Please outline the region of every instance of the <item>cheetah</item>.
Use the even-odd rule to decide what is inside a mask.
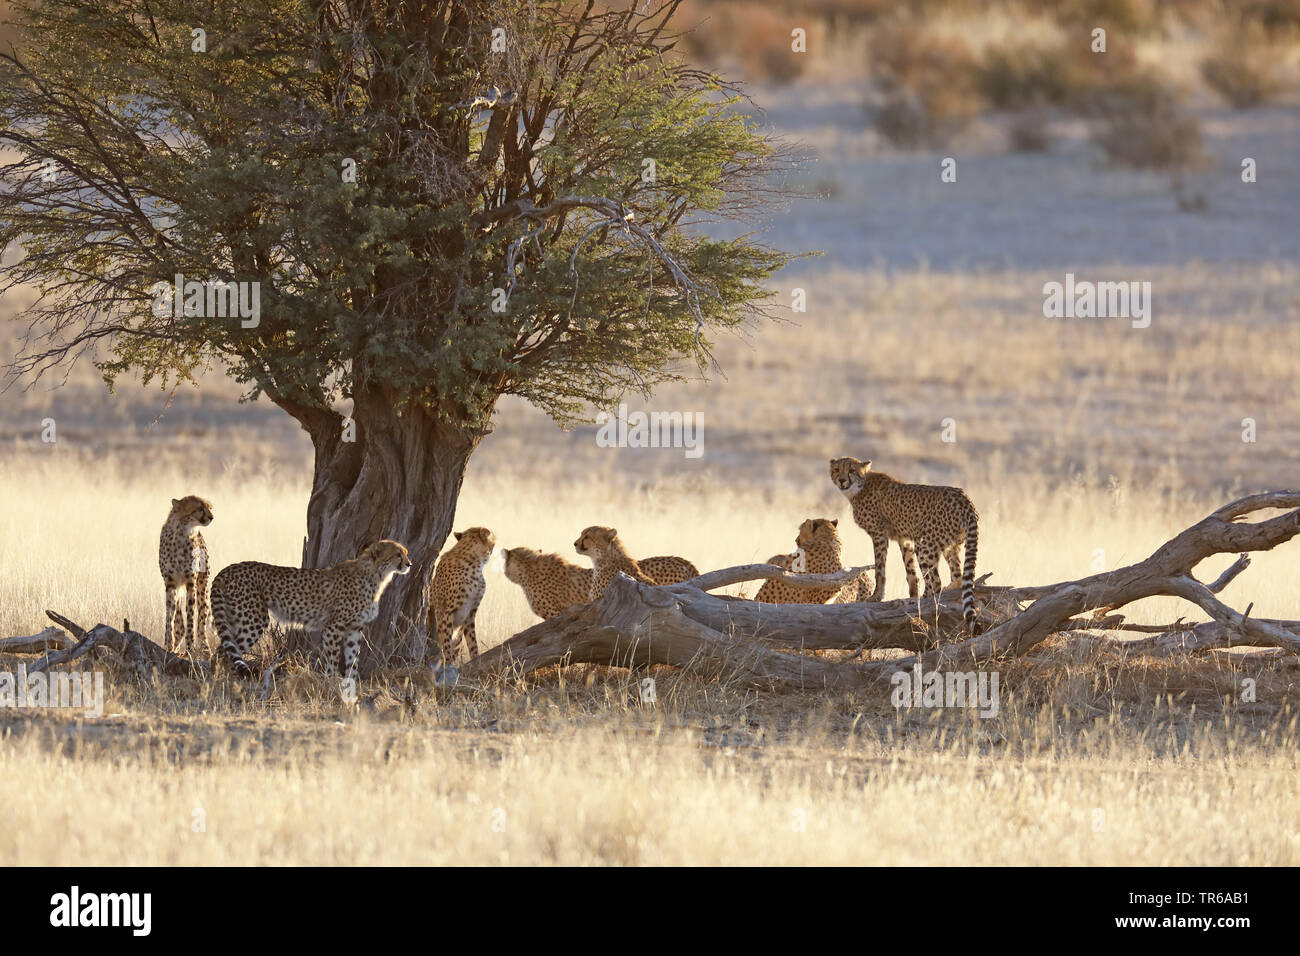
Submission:
[[[837,531],[838,519],[808,518],[800,525],[796,541],[799,550],[791,555],[774,556],[772,562],[784,566],[775,559],[782,558],[789,562],[789,569],[793,571],[796,565],[802,565],[808,573],[832,573],[842,570],[840,555],[842,546]],[[842,587],[837,585],[825,588],[802,588],[781,580],[766,580],[753,600],[763,603],[824,603],[840,594]]]
[[[214,517],[211,502],[197,496],[190,495],[180,499],[172,499],[170,512],[161,530],[159,546],[159,565],[165,588],[165,617],[164,648],[183,655],[193,654],[200,642],[207,649],[209,560],[208,551],[198,527],[210,525]],[[178,593],[182,587],[186,593],[185,607],[181,606]]]
[[[212,582],[211,605],[221,649],[238,677],[248,677],[251,671],[243,657],[264,634],[272,614],[283,623],[298,623],[310,629],[323,629],[323,651],[325,674],[331,678],[337,673],[342,643],[342,693],[345,701],[356,700],[355,668],[363,627],[377,618],[379,600],[394,575],[409,573],[411,564],[406,547],[394,540],[381,540],[366,547],[355,557],[325,569],[300,569],[247,561],[225,567]]]
[[[676,583],[698,575],[695,565],[685,559],[671,556],[658,556],[639,562],[630,556],[613,528],[592,525],[584,530],[574,545],[578,553],[591,558],[593,565],[592,579],[589,600],[594,602],[603,594],[609,584],[620,571],[642,583],[653,585]],[[654,568],[662,577],[651,576],[646,565]]]
[[[902,483],[883,473],[870,471],[871,463],[847,456],[830,460],[830,479],[850,501],[855,522],[871,536],[874,545],[875,583],[872,601],[883,599],[888,541],[896,540],[902,549],[910,596],[919,600],[916,564],[918,558],[927,597],[937,597],[940,587],[938,560],[942,552],[954,582],[960,575],[964,621],[972,636],[977,632],[973,591],[978,543],[978,514],[966,493],[961,488]],[[964,565],[958,573],[958,555],[964,544]]]
[[[483,570],[491,555],[497,539],[488,528],[472,527],[465,531],[455,533],[456,543],[439,558],[430,586],[426,627],[426,657],[429,639],[436,635],[441,657],[438,669],[442,670],[450,667],[463,637],[470,659],[478,655],[475,622],[476,613],[487,588]]]
[[[674,556],[655,556],[641,559],[637,563],[642,572],[649,576],[658,585],[676,584],[698,576],[700,572],[693,563],[683,558]]]
[[[584,604],[589,601],[592,575],[591,569],[572,564],[559,555],[553,553],[545,554],[535,549],[520,547],[504,550],[504,569],[506,577],[523,588],[531,610],[545,620],[576,604]]]
[[[777,554],[767,559],[764,563],[771,564],[788,571],[796,571],[801,573],[806,571],[806,556],[798,550],[789,554]]]

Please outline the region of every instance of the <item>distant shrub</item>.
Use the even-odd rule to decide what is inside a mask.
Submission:
[[[875,112],[875,123],[878,130],[893,143],[905,147],[940,144],[958,132],[979,112],[984,104],[978,88],[975,59],[966,44],[958,38],[938,37],[912,24],[899,24],[878,33],[874,40],[872,56],[875,75],[885,95],[884,104]]]
[[[977,79],[981,92],[991,105],[1000,109],[1017,109],[1038,101],[1060,103],[1064,97],[1064,73],[1060,64],[1060,51],[1022,43],[1014,45],[990,47],[977,67]]]
[[[1242,18],[1258,23],[1270,30],[1292,30],[1300,26],[1300,0],[1246,0],[1240,11]]]
[[[1090,27],[1101,27],[1111,31],[1123,31],[1130,34],[1152,30],[1157,26],[1156,0],[1072,0],[1056,7],[1057,18],[1062,22]]]
[[[1052,144],[1050,121],[1050,111],[1042,105],[1027,107],[1016,112],[1012,118],[1008,131],[1008,138],[1012,149],[1017,152],[1046,152]]]
[[[1276,51],[1263,35],[1263,28],[1257,28],[1245,36],[1238,35],[1221,43],[1216,51],[1204,60],[1201,66],[1201,74],[1206,83],[1236,109],[1247,109],[1260,106],[1276,98],[1283,86],[1276,69]]]
[[[1205,159],[1199,122],[1180,108],[1176,92],[1160,78],[1149,72],[1119,79],[1096,93],[1083,110],[1090,120],[1091,139],[1104,151],[1111,164],[1142,168],[1165,169],[1186,169],[1202,165]]]
[[[1020,43],[989,47],[975,69],[978,87],[983,97],[993,106],[1004,109],[1019,109],[1029,105],[1043,103],[1078,109],[1098,90],[1114,81],[1115,77],[1134,73],[1139,68],[1134,44],[1123,38],[1113,38],[1106,53],[1092,53],[1087,36],[1081,35],[1058,45],[1042,46]]]
[[[794,52],[790,47],[789,36],[779,45],[764,47],[758,57],[758,61],[761,65],[761,72],[769,79],[781,85],[792,83],[803,73],[808,54]]]

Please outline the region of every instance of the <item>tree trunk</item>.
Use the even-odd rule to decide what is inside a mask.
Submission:
[[[360,670],[366,674],[392,659],[422,652],[425,638],[425,588],[444,543],[450,533],[466,465],[484,433],[450,425],[422,407],[412,406],[398,414],[392,392],[377,387],[356,390],[352,420],[355,434],[349,434],[348,421],[337,414],[311,416],[305,424],[315,448],[313,486],[307,514],[307,537],[304,543],[302,567],[326,567],[355,556],[367,544],[387,537],[407,546],[413,566],[410,574],[394,577],[381,600],[378,619],[368,627],[369,651],[361,655]]]

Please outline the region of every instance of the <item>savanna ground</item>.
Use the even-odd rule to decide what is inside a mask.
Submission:
[[[981,510],[979,569],[996,583],[1047,584],[1138,561],[1175,533],[1241,493],[1300,485],[1300,399],[1293,384],[1300,347],[1300,111],[1287,99],[1244,113],[1208,99],[1194,104],[1211,162],[1189,180],[1206,206],[1181,212],[1167,174],[1106,168],[1077,120],[1058,116],[1047,154],[1008,153],[1005,115],[978,116],[950,149],[897,152],[862,119],[861,93],[821,62],[800,85],[753,88],[768,123],[816,152],[795,184],[806,193],[765,225],[773,244],[825,251],[780,273],[775,291],[807,290],[809,311],[716,347],[726,377],[664,389],[647,408],[703,413],[705,452],[598,448],[590,426],[563,433],[537,412],[507,401],[468,472],[455,526],[489,525],[503,547],[529,545],[568,554],[584,525],[614,524],[635,554],[679,553],[710,569],[786,552],[803,517],[840,516],[847,563],[868,563],[871,545],[826,477],[826,458],[853,453],[906,480],[962,484]],[[299,671],[266,704],[238,681],[171,681],[140,691],[109,661],[105,716],[0,710],[0,860],[7,864],[483,863],[1294,864],[1300,861],[1296,666],[1252,653],[1221,653],[1181,662],[1126,660],[1057,638],[1001,670],[1001,712],[988,720],[960,710],[895,710],[886,696],[764,695],[659,669],[657,704],[643,705],[628,671],[581,666],[435,695],[422,668],[373,668],[361,691],[374,705],[349,715],[323,680]],[[171,498],[192,492],[212,499],[217,519],[204,533],[216,567],[247,558],[296,565],[301,554],[310,460],[308,439],[268,403],[239,404],[237,388],[216,375],[175,395],[122,385],[112,398],[87,365],[0,400],[0,635],[36,633],[50,607],[87,626],[100,621],[162,635],[156,537]],[[1151,281],[1153,321],[1044,319],[1041,286],[1072,272],[1081,279]],[[1300,546],[1294,541],[1256,559],[1220,596],[1260,617],[1300,619]],[[521,593],[492,563],[478,631],[489,648],[534,622]],[[1128,608],[1129,620],[1156,624],[1193,614],[1177,600],[1150,600]],[[889,597],[907,593],[898,551],[891,550]],[[1178,38],[1162,55],[1176,73],[1191,75]],[[958,156],[958,183],[939,183],[939,159]],[[1241,183],[1241,156],[1258,160],[1259,182]],[[56,419],[58,442],[41,443],[42,419]],[[1207,581],[1229,564],[1227,556],[1198,570]],[[5,323],[4,355],[16,348],[16,329]],[[1243,700],[1242,679],[1256,680],[1255,701]]]

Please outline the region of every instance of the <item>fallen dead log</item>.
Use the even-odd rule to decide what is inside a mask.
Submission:
[[[208,677],[211,669],[208,662],[181,657],[169,651],[130,628],[129,621],[124,621],[123,629],[119,630],[101,623],[87,630],[60,614],[47,610],[48,617],[79,640],[73,645],[51,651],[26,667],[27,674],[36,673],[78,659],[99,648],[106,648],[115,652],[133,669],[141,680],[149,681],[155,672],[171,676]]]
[[[1249,496],[1230,503],[1168,541],[1142,562],[1081,579],[1046,586],[981,589],[976,599],[984,604],[980,620],[988,620],[989,604],[998,604],[1008,616],[977,637],[936,646],[960,621],[960,595],[945,596],[916,600],[832,605],[770,605],[710,594],[707,588],[785,574],[769,564],[719,570],[679,584],[655,587],[619,575],[598,602],[569,610],[524,631],[465,665],[460,677],[523,676],[542,667],[581,662],[623,666],[668,664],[754,687],[842,689],[886,684],[894,672],[920,664],[923,670],[973,670],[1024,653],[1054,633],[1097,626],[1098,621],[1123,624],[1114,611],[1142,598],[1161,595],[1181,597],[1203,610],[1219,629],[1202,628],[1200,640],[1217,647],[1264,646],[1300,654],[1300,637],[1287,622],[1254,619],[1223,604],[1215,595],[1248,566],[1247,552],[1269,550],[1300,534],[1300,492],[1282,491]],[[874,662],[835,661],[778,651],[772,644],[801,649],[891,647],[915,651],[907,658]],[[1192,575],[1204,559],[1225,552],[1244,556],[1209,586]],[[1244,516],[1271,509],[1290,509],[1284,514],[1257,522],[1240,522]],[[787,575],[796,583],[813,575]]]
[[[16,636],[0,639],[0,653],[20,654],[39,653],[45,651],[70,647],[74,642],[60,627],[50,626],[37,634],[26,636]]]

